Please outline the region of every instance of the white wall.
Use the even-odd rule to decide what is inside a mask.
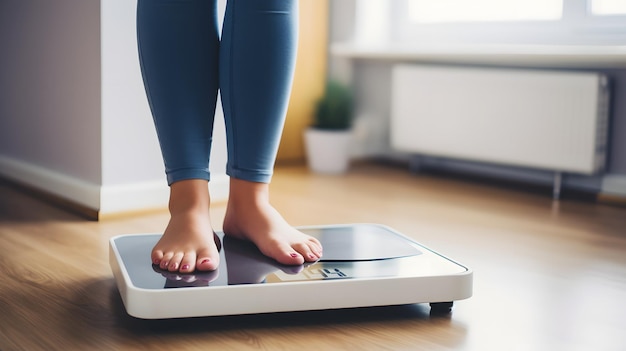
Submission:
[[[0,70],[0,174],[97,210],[103,215],[118,212],[166,206],[168,192],[160,152],[139,69],[135,28],[136,0],[107,0],[95,1],[73,0],[24,0],[16,1],[0,0],[0,47],[2,51]],[[227,197],[227,178],[225,174],[226,145],[223,118],[220,110],[216,118],[211,168],[212,174],[211,190],[213,200]]]
[[[0,5],[0,101],[0,174],[40,187],[90,207],[97,208],[99,203],[98,185],[101,181],[100,148],[100,76],[99,3],[92,1],[70,0],[45,1],[41,0],[27,0],[15,1],[1,0]]]
[[[48,170],[96,184],[101,181],[100,154],[100,89],[99,8],[97,2],[74,0],[30,0],[10,1],[2,0],[0,4],[0,123],[0,156],[43,167]]]
[[[121,0],[103,0],[101,4],[101,70],[102,82],[101,89],[102,103],[101,107],[102,155],[102,185],[117,185],[149,180],[162,180],[162,162],[158,150],[158,144],[140,72],[135,31],[135,1]]]

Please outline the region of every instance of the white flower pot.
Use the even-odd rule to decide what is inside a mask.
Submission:
[[[349,167],[351,134],[351,130],[322,130],[311,128],[305,130],[304,137],[308,164],[311,170],[318,173],[333,174],[340,174],[345,172]]]

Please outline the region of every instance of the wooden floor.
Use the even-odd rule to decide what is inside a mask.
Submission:
[[[369,164],[355,166],[346,177],[316,176],[299,167],[278,169],[272,185],[272,202],[293,225],[369,222],[383,223],[474,269],[474,297],[456,303],[452,313],[444,317],[430,317],[428,305],[417,305],[325,311],[153,321],[138,320],[126,315],[108,265],[108,238],[123,233],[160,232],[169,218],[165,212],[92,222],[23,194],[6,183],[0,183],[0,350],[483,350],[626,350],[626,208],[571,200],[552,202],[549,190],[542,194],[486,184],[425,175],[411,175],[405,169]],[[224,212],[223,204],[212,209],[213,222],[220,225]]]

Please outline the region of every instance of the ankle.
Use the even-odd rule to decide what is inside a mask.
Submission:
[[[174,183],[170,186],[169,210],[171,214],[188,213],[198,211],[208,211],[210,204],[210,198],[208,190],[208,181],[197,179],[191,179],[189,180],[185,180]]]
[[[257,207],[265,205],[269,203],[269,184],[257,182],[253,182],[235,178],[230,178],[230,192],[229,196],[228,207],[234,209],[244,207]]]

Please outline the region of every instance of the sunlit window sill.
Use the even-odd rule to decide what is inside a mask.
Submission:
[[[558,45],[461,45],[447,46],[443,45],[413,46],[391,44],[379,45],[369,45],[350,43],[333,43],[330,48],[331,55],[344,58],[426,62],[439,63],[468,64],[476,64],[508,66],[581,68],[626,68],[626,46],[580,46]]]

